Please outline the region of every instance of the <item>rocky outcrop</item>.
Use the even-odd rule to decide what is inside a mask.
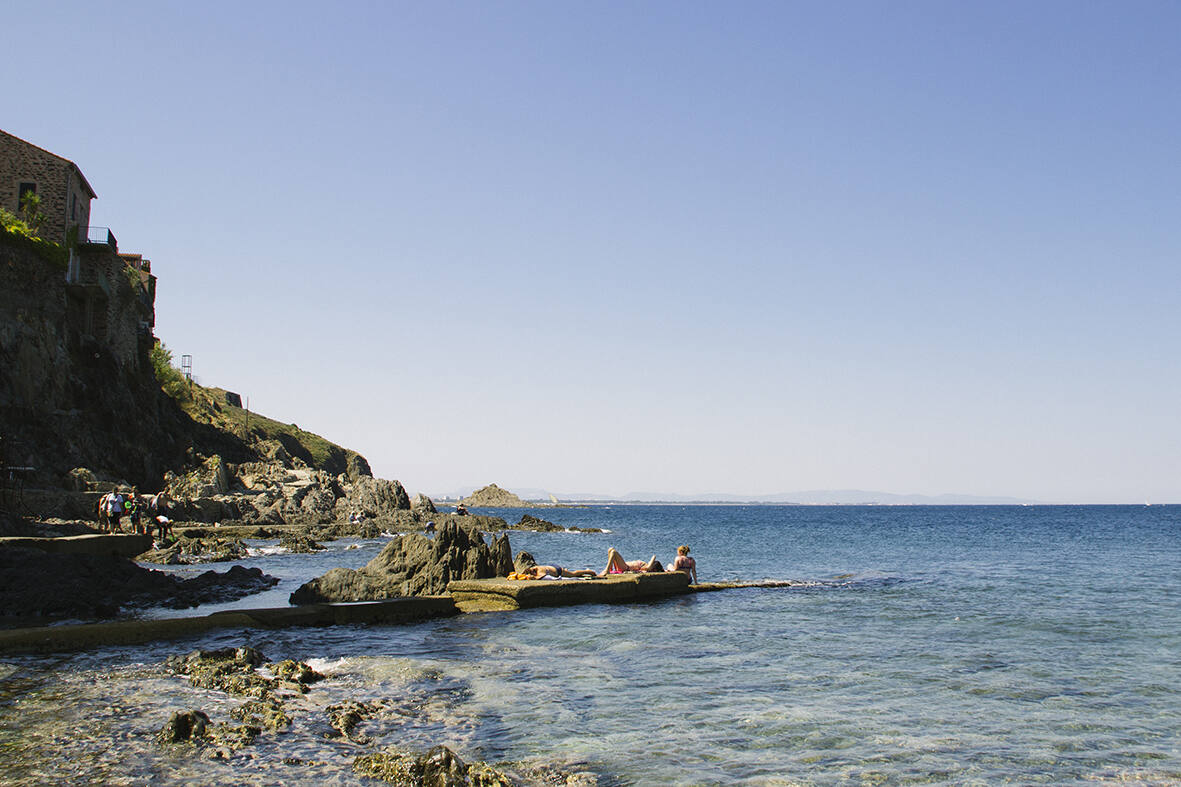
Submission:
[[[245,559],[249,554],[246,546],[240,539],[230,539],[213,536],[194,537],[182,536],[170,545],[145,552],[138,557],[139,561],[162,565],[192,564],[214,562],[225,562]]]
[[[483,762],[467,765],[452,750],[440,744],[424,754],[415,754],[394,749],[358,756],[353,763],[353,771],[362,776],[398,785],[429,785],[433,787],[468,787],[473,784],[482,787],[517,787],[521,782]]]
[[[489,484],[461,500],[460,503],[468,507],[485,507],[518,508],[536,507],[536,505],[525,501],[514,494],[493,484]]]
[[[140,608],[161,605],[176,609],[234,600],[273,586],[279,581],[256,568],[251,569],[235,566],[223,573],[208,571],[197,577],[185,580],[163,572],[144,568],[127,559],[101,555],[55,554],[38,549],[0,548],[0,619],[12,622],[42,622],[47,618],[108,618],[116,616],[121,608]]]
[[[349,511],[355,511],[370,519],[394,516],[396,512],[411,509],[410,500],[405,490],[397,480],[378,479],[371,476],[360,476],[353,482],[345,486],[342,499],[337,502],[336,508],[338,516],[346,519]]]
[[[182,476],[168,476],[165,490],[173,501],[170,510],[172,518],[184,521],[209,522],[239,521],[264,525],[321,525],[347,521],[352,514],[361,514],[365,520],[386,524],[412,509],[409,498],[399,481],[374,478],[370,475],[331,475],[325,471],[303,466],[297,461],[289,467],[278,461],[232,464],[216,456],[204,460],[199,468]],[[383,529],[379,523],[377,533]]]
[[[506,576],[513,568],[511,552],[507,536],[496,537],[489,548],[479,532],[448,522],[440,528],[433,539],[418,533],[396,537],[369,564],[358,570],[336,568],[298,588],[289,599],[294,604],[370,601],[402,596],[439,595],[445,593],[448,582],[463,578],[473,579]]]
[[[563,532],[564,528],[546,520],[524,513],[516,526],[516,529],[543,532]]]
[[[418,493],[412,500],[410,506],[411,510],[420,513],[434,514],[438,513],[437,509],[432,500],[424,494]]]

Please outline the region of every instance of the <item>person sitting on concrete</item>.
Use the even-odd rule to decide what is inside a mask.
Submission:
[[[648,562],[640,560],[632,561],[626,561],[618,551],[612,546],[608,551],[608,561],[604,571],[598,576],[605,576],[610,574],[635,573],[663,571],[663,567],[654,554]]]
[[[678,546],[677,555],[672,564],[669,566],[668,571],[679,571],[689,574],[691,583],[697,584],[697,577],[695,559],[689,556],[690,548],[686,545]]]

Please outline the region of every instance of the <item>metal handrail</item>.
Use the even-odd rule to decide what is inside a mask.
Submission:
[[[117,251],[117,242],[115,237],[109,228],[91,226],[86,228],[83,242],[89,244],[108,245],[112,250]]]

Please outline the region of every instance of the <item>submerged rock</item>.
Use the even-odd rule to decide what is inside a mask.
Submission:
[[[196,650],[184,656],[172,656],[164,664],[174,674],[186,676],[193,686],[252,698],[229,712],[229,716],[243,724],[233,725],[225,723],[211,724],[208,715],[198,709],[174,713],[167,724],[157,735],[157,741],[162,744],[188,741],[211,744],[232,751],[250,745],[264,729],[277,733],[286,731],[293,723],[284,706],[284,696],[290,692],[307,693],[309,685],[325,678],[304,663],[291,660],[269,663],[261,652],[250,647]]]
[[[176,674],[187,676],[193,686],[220,690],[228,693],[265,698],[276,690],[283,689],[306,693],[309,685],[325,678],[305,663],[287,660],[267,665],[265,656],[255,648],[243,647],[211,650],[195,650],[183,657],[170,657],[166,662],[166,667]],[[256,669],[264,664],[267,668],[268,675]]]
[[[360,723],[376,714],[382,707],[379,703],[348,700],[341,704],[328,706],[325,711],[333,728],[337,730],[340,736],[354,743],[367,744],[372,742],[370,736],[356,733],[356,728]]]
[[[190,710],[174,712],[164,726],[156,736],[159,743],[164,744],[185,742],[205,737],[206,729],[210,722],[208,715],[201,710]]]
[[[370,601],[402,596],[442,595],[450,581],[457,579],[477,579],[505,576],[513,569],[508,537],[503,535],[494,539],[491,547],[485,544],[481,534],[447,521],[432,539],[418,532],[396,537],[370,563],[358,570],[336,568],[298,588],[289,598],[292,604],[331,602]]]

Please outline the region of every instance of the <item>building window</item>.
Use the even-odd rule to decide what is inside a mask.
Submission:
[[[19,209],[24,200],[26,194],[36,194],[36,184],[31,182],[22,182],[19,187],[18,194],[18,209]]]

